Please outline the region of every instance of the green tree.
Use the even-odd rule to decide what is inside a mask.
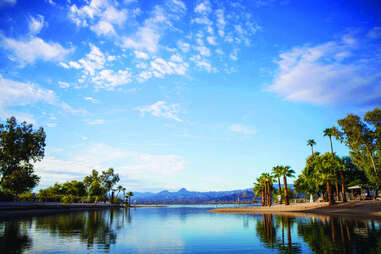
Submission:
[[[313,147],[315,144],[316,146],[316,143],[314,139],[311,139],[307,140],[307,145],[311,147],[312,156],[314,154]]]
[[[332,156],[332,154],[328,153],[328,152],[314,159],[315,160],[318,172],[318,176],[321,184],[326,184],[327,191],[328,195],[328,199],[329,205],[333,205],[335,202],[333,198],[332,190],[331,186],[332,182],[336,181],[336,173],[338,168],[340,168],[340,160],[336,155]]]
[[[89,192],[89,189],[91,185],[94,182],[92,181],[96,181],[100,183],[102,182],[102,180],[97,170],[93,169],[91,173],[91,175],[85,177],[83,181],[83,182]]]
[[[280,166],[280,172],[283,177],[284,185],[284,193],[285,205],[289,205],[288,194],[287,181],[287,177],[294,177],[295,172],[289,167],[291,166]]]
[[[109,193],[112,189],[115,184],[120,181],[119,175],[114,173],[114,169],[112,168],[110,168],[106,171],[102,171],[102,173],[100,177],[103,185],[106,190],[106,193]]]
[[[91,197],[95,197],[102,200],[104,199],[106,194],[106,190],[98,181],[94,180],[91,184],[89,190],[89,196]]]
[[[370,182],[375,185],[378,190],[381,186],[380,170],[381,166],[381,109],[375,108],[373,111],[367,112],[362,120],[359,116],[352,114],[347,115],[346,117],[338,121],[339,124],[343,131],[343,135],[342,137],[346,144],[350,149],[350,156],[358,168],[365,170],[367,176]]]
[[[316,177],[317,169],[315,169],[314,162],[314,157],[319,155],[318,151],[312,155],[307,158],[306,161],[306,165],[302,172],[298,177],[294,183],[295,188],[297,192],[302,193],[306,193],[310,194],[310,202],[314,201],[313,200],[313,195],[318,194],[319,192],[319,184]]]
[[[253,193],[254,192],[256,196],[261,196],[261,200],[262,206],[265,206],[265,184],[263,178],[259,177],[258,179],[257,177],[257,181],[258,182],[254,183]]]
[[[127,193],[128,199],[128,204],[131,205],[131,197],[134,196],[134,193],[130,191],[130,192]]]
[[[44,153],[46,135],[42,127],[36,130],[33,129],[33,125],[25,122],[18,124],[15,117],[12,117],[6,120],[5,124],[0,124],[0,185],[2,189],[17,194],[29,191],[37,185],[39,181],[39,177],[34,174],[33,163],[42,160]]]
[[[116,189],[117,189],[118,192],[117,195],[118,196],[120,192],[125,192],[126,188],[122,187],[124,186],[118,185]]]

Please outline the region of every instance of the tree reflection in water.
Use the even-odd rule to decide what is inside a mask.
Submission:
[[[34,230],[48,233],[59,238],[73,238],[78,239],[87,246],[88,249],[96,247],[108,251],[111,245],[116,243],[117,235],[117,231],[121,229],[125,223],[131,223],[129,207],[123,209],[114,209],[62,214],[51,216],[46,216],[36,217],[21,221],[15,220],[5,221],[0,223],[0,253],[22,253],[31,246],[32,241],[28,234],[27,229],[33,226]]]
[[[322,217],[318,218],[312,218],[304,219],[302,223],[298,223],[298,235],[302,236],[303,240],[310,246],[314,253],[363,253],[372,254],[381,253],[381,231],[379,226],[376,227],[374,220],[358,220],[348,219],[341,217]]]
[[[257,218],[256,232],[260,240],[266,248],[276,249],[281,253],[302,253],[301,244],[292,242],[293,237],[301,239],[309,246],[313,253],[323,254],[334,253],[363,253],[372,254],[381,253],[381,230],[378,224],[371,220],[358,220],[351,218],[318,216],[320,217],[302,217],[284,216],[268,214],[264,214]]]
[[[31,223],[27,222],[9,221],[4,222],[0,223],[0,253],[12,253],[16,254],[21,253],[30,248],[32,242],[30,238],[27,233],[27,229]]]
[[[61,238],[79,238],[81,242],[86,243],[88,248],[92,248],[95,243],[97,247],[107,250],[110,248],[110,245],[115,244],[117,235],[116,232],[118,230],[123,226],[124,214],[123,210],[116,209],[93,211],[85,213],[72,213],[58,216],[38,217],[35,220],[35,227],[39,230],[48,230],[50,234],[59,236]]]
[[[279,253],[301,253],[300,247],[297,243],[292,243],[292,233],[291,229],[295,220],[295,219],[288,216],[274,216],[271,214],[262,214],[262,218],[258,218],[256,225],[256,231],[259,238],[266,248],[277,249],[279,250]],[[287,236],[287,240],[285,240],[285,233]]]

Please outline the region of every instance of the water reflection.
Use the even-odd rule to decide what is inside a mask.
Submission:
[[[75,253],[103,252],[118,253],[216,253],[244,253],[248,252],[271,253],[381,253],[381,229],[378,221],[339,217],[319,216],[304,216],[300,214],[278,215],[273,214],[247,215],[216,214],[207,212],[207,208],[185,207],[170,207],[164,208],[120,209],[70,213],[51,216],[42,216],[0,221],[0,253],[55,253],[59,251]]]
[[[372,220],[355,220],[339,217],[323,217],[315,219],[308,219],[308,222],[300,223],[298,225],[298,234],[303,237],[303,240],[310,246],[314,253],[381,253],[381,231],[378,223]]]
[[[348,218],[329,216],[305,217],[281,215],[263,214],[261,218],[256,218],[256,232],[260,240],[266,248],[277,249],[281,253],[302,253],[301,243],[307,244],[310,248],[310,252],[315,253],[381,253],[381,232],[379,224],[373,220],[360,220],[352,218]],[[301,238],[304,241],[292,243],[293,237]]]
[[[0,224],[0,247],[1,253],[16,253],[14,254],[22,253],[31,246],[31,238],[29,237],[25,227],[29,226],[28,224],[15,221],[7,221]]]
[[[259,238],[266,248],[278,249],[280,253],[301,253],[299,244],[292,242],[292,234],[291,229],[296,219],[289,216],[275,216],[271,214],[263,214],[262,217],[257,219],[256,228],[256,232]],[[285,230],[286,232],[286,240],[285,237]]]

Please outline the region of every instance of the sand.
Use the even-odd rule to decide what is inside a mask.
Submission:
[[[328,203],[304,203],[292,204],[288,206],[284,205],[275,205],[271,207],[260,207],[262,206],[227,208],[222,208],[209,210],[210,212],[221,213],[261,214],[263,213],[282,214],[302,214],[309,215],[307,214],[322,215],[350,216],[363,217],[370,217],[374,218],[381,219],[381,200],[365,200],[363,201],[351,201],[344,203],[338,203],[332,206],[328,206]]]

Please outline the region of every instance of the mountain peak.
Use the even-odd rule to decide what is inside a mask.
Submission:
[[[177,192],[188,192],[186,188],[182,188]]]

